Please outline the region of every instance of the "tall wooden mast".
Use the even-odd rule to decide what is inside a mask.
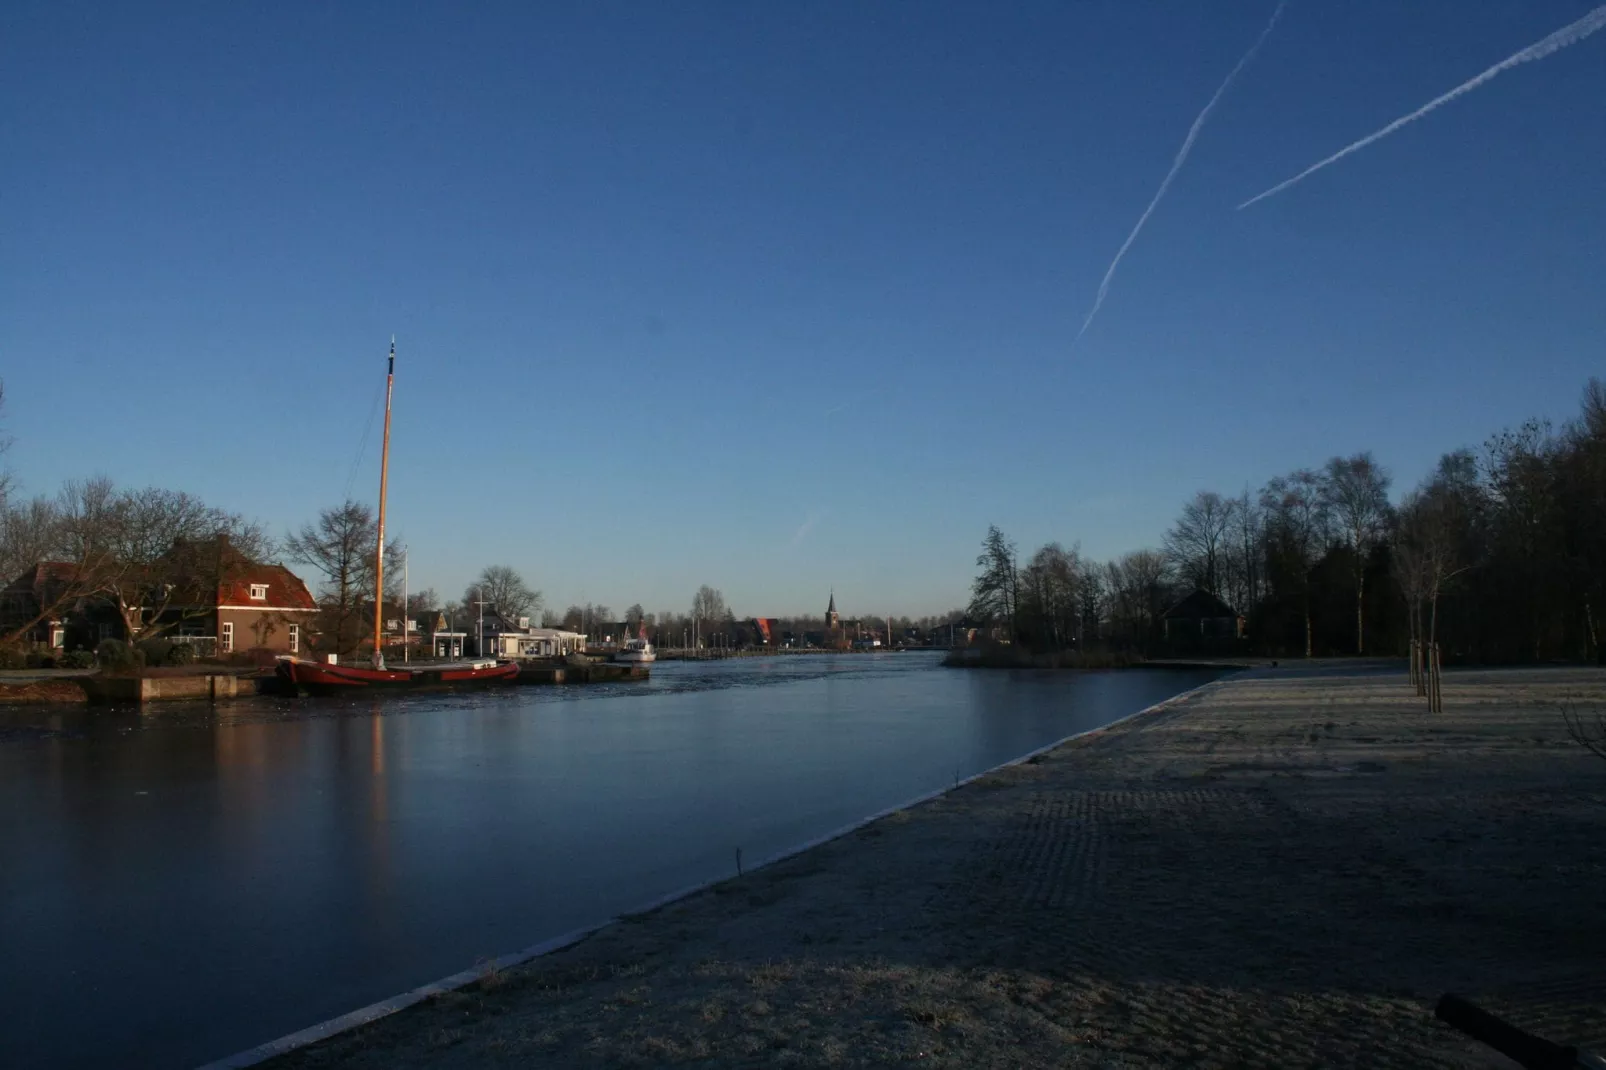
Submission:
[[[385,413],[381,462],[381,477],[377,521],[376,576],[373,665],[378,669],[385,668],[382,644],[383,595],[385,534],[386,503],[388,472],[388,460],[395,353],[395,343],[393,335],[389,357],[385,403]]]

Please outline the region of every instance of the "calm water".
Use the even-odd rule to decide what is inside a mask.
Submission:
[[[530,688],[370,702],[255,700],[212,712],[179,710],[151,715],[0,712],[0,1066],[187,1066],[222,1056],[499,955],[611,916],[686,885],[731,874],[737,846],[752,861],[1081,730],[1096,727],[1212,678],[1213,673],[1170,671],[1043,675],[944,670],[927,653],[658,664],[650,682],[591,688]]]

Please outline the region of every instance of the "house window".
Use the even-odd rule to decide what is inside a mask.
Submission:
[[[268,584],[250,584],[250,599],[260,601],[267,599]]]
[[[65,629],[62,627],[52,627],[51,632],[51,647],[58,650],[63,648],[65,644]]]
[[[219,644],[222,652],[228,653],[233,651],[233,640],[234,626],[232,622],[225,622],[221,624],[220,631]]]
[[[288,644],[289,652],[294,653],[299,653],[299,625],[291,623],[288,627]]]

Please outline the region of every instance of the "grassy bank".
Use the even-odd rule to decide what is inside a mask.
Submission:
[[[88,702],[88,696],[79,679],[74,676],[55,679],[45,679],[37,678],[14,681],[0,681],[0,705],[14,704],[25,705],[56,703],[84,704]]]

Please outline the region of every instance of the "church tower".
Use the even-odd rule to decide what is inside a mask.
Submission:
[[[834,587],[831,592],[828,606],[825,617],[826,627],[828,631],[835,630],[840,627],[840,618],[834,602]]]

